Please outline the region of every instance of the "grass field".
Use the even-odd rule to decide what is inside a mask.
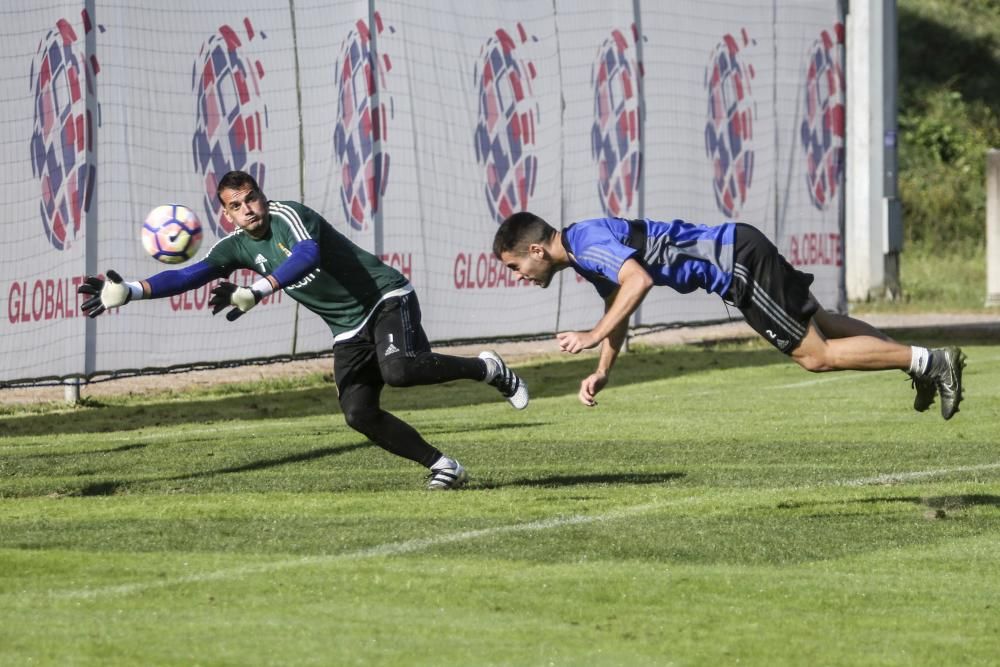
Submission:
[[[533,402],[523,413],[512,410],[487,386],[467,383],[386,392],[386,404],[469,468],[474,480],[466,491],[424,492],[422,468],[378,450],[343,425],[332,386],[319,379],[94,403],[77,409],[13,412],[0,417],[0,665],[28,665],[981,665],[996,664],[1000,646],[1000,345],[970,344],[963,410],[951,421],[911,411],[912,392],[902,372],[809,375],[758,344],[634,350],[622,358],[613,383],[590,411],[576,403],[576,384],[593,367],[594,358],[542,360],[519,368],[532,386]]]
[[[900,279],[903,291],[902,298],[895,301],[885,299],[851,303],[850,312],[855,315],[871,313],[931,313],[935,312],[956,313],[1000,313],[1000,307],[985,307],[987,292],[985,247],[979,247],[960,252],[942,253],[933,246],[915,246],[906,248],[900,256]]]

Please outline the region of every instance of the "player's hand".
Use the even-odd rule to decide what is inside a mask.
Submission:
[[[95,318],[110,308],[115,308],[127,304],[131,298],[131,292],[119,274],[113,270],[107,270],[105,279],[99,276],[88,276],[77,289],[77,293],[90,296],[81,305],[81,310],[91,318]]]
[[[595,398],[596,394],[605,387],[609,379],[607,374],[599,372],[595,372],[582,381],[578,395],[579,400],[586,406],[593,407],[597,405]]]
[[[600,339],[597,339],[588,332],[560,332],[556,336],[561,351],[576,354],[585,349],[589,349],[596,346],[600,343]]]
[[[241,287],[227,281],[224,281],[211,290],[211,297],[208,303],[212,308],[212,314],[215,315],[230,306],[234,307],[225,316],[230,323],[258,304],[262,297],[260,293],[246,287]]]

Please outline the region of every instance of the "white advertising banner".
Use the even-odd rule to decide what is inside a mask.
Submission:
[[[846,166],[845,151],[845,129],[844,26],[837,14],[827,8],[800,4],[782,9],[783,21],[775,25],[776,47],[776,79],[775,94],[779,132],[776,150],[779,157],[777,170],[778,190],[774,238],[783,255],[796,267],[815,276],[812,290],[823,307],[834,309],[845,303],[842,231],[844,170]]]
[[[769,235],[773,232],[774,170],[773,56],[771,51],[773,11],[772,2],[707,3],[682,0],[643,9],[642,28],[649,40],[644,44],[646,78],[644,90],[647,113],[646,130],[645,217],[668,221],[677,218],[710,225],[733,221],[754,225]],[[645,323],[708,321],[740,316],[738,312],[729,313],[719,297],[700,292],[682,296],[667,290],[654,290],[643,304],[639,321]]]
[[[640,55],[649,43],[639,32],[631,0],[573,2],[566,0],[556,4],[560,42],[560,59],[565,107],[563,114],[563,154],[560,187],[562,191],[561,209],[550,215],[537,212],[556,227],[567,226],[575,221],[607,215],[634,218],[642,216],[641,207],[643,168],[640,95],[647,81]],[[557,329],[591,328],[603,313],[603,304],[592,285],[571,271],[563,271],[549,289],[562,292]]]
[[[96,147],[102,130],[96,101],[88,93],[102,74],[100,61],[86,58],[86,42],[95,39],[96,26],[83,12],[81,2],[26,2],[17,14],[8,13],[0,34],[4,46],[0,66],[5,86],[5,100],[0,106],[0,142],[3,158],[0,162],[0,225],[0,264],[2,268],[0,335],[0,380],[82,372],[84,359],[84,331],[75,289],[82,278],[88,210],[96,209]]]
[[[559,228],[579,219],[607,215],[701,222],[745,221],[767,232],[793,264],[816,275],[814,291],[827,308],[842,305],[841,194],[843,179],[843,35],[835,2],[711,2],[635,3],[631,0],[511,0],[473,3],[433,0],[245,2],[235,9],[184,0],[142,10],[118,3],[13,0],[20,7],[0,29],[5,45],[0,67],[10,92],[0,111],[2,213],[0,327],[3,350],[0,383],[317,352],[332,345],[326,324],[279,292],[232,324],[208,309],[210,285],[175,297],[134,303],[91,321],[81,315],[76,290],[85,274],[116,269],[127,281],[186,266],[160,264],[146,253],[139,239],[146,212],[162,204],[184,204],[200,218],[203,240],[197,258],[232,230],[215,197],[216,180],[232,168],[253,173],[270,199],[296,199],[321,213],[339,230],[404,273],[417,289],[429,338],[437,341],[541,334],[593,325],[602,310],[592,286],[564,271],[547,291],[519,282],[491,256],[492,237],[500,221],[514,211],[531,210]],[[726,319],[727,313],[718,297],[654,290],[635,319],[645,325]],[[252,270],[233,276],[242,285],[255,279]]]

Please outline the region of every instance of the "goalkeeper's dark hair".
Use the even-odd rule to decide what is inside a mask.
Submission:
[[[494,238],[493,253],[499,259],[503,252],[518,252],[526,250],[527,246],[534,243],[546,244],[554,238],[556,230],[543,219],[532,213],[526,211],[516,213],[506,218],[499,227]]]
[[[254,177],[248,173],[241,171],[229,171],[220,180],[217,187],[217,196],[221,204],[221,193],[224,189],[239,190],[245,187],[249,186],[255,191],[260,192],[260,188]]]

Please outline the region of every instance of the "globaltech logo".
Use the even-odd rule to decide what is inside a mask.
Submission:
[[[478,97],[478,119],[474,139],[477,161],[485,170],[485,198],[491,214],[498,224],[514,212],[526,210],[535,188],[538,166],[536,129],[539,122],[539,106],[534,97],[531,81],[536,77],[535,65],[518,54],[518,48],[530,40],[537,43],[537,37],[528,36],[523,25],[517,23],[516,39],[503,29],[498,29],[483,46],[474,73]]]
[[[713,165],[713,188],[718,208],[729,218],[737,217],[746,201],[752,180],[754,162],[753,125],[757,115],[756,107],[751,88],[751,82],[754,77],[754,69],[741,49],[757,43],[748,36],[746,29],[741,29],[738,38],[727,33],[713,50],[705,74],[705,84],[708,94],[708,118],[705,130],[706,153]]]
[[[360,231],[366,229],[369,221],[378,210],[387,189],[390,159],[384,145],[387,139],[388,120],[394,116],[394,105],[386,84],[386,75],[392,68],[391,61],[377,41],[378,36],[383,34],[384,28],[380,13],[374,13],[376,42],[380,56],[373,51],[370,27],[364,20],[358,20],[343,42],[336,68],[338,80],[338,114],[333,140],[335,153],[341,169],[340,180],[341,201],[346,219],[352,228]],[[394,28],[389,25],[389,32],[394,33]]]
[[[100,108],[97,102],[95,80],[100,68],[96,56],[87,59],[84,41],[79,39],[77,31],[67,19],[61,18],[39,43],[30,71],[30,85],[33,92],[34,125],[30,143],[32,170],[41,185],[40,214],[46,237],[55,249],[67,250],[76,239],[82,237],[83,217],[92,204],[96,182],[95,152],[97,128],[100,124]],[[81,14],[84,35],[89,34],[94,27],[85,9]]]
[[[806,164],[806,184],[812,204],[819,210],[825,210],[836,197],[843,178],[844,168],[845,124],[845,91],[842,55],[844,40],[844,25],[839,23],[834,26],[832,34],[824,29],[809,49],[805,70],[805,113],[801,126],[801,138]]]
[[[249,172],[263,189],[265,185],[265,169],[262,144],[265,130],[268,126],[267,108],[261,93],[260,82],[265,73],[261,62],[246,53],[248,44],[258,36],[249,18],[244,18],[242,27],[246,42],[242,40],[237,30],[224,24],[202,46],[192,68],[192,89],[196,96],[196,126],[192,141],[193,158],[195,171],[202,176],[204,189],[204,208],[210,225],[218,237],[233,232],[234,226],[225,217],[216,195],[218,179],[233,169]],[[267,39],[262,31],[258,37]]]
[[[594,120],[591,133],[592,155],[598,167],[597,189],[600,202],[606,216],[636,216],[642,161],[640,146],[640,118],[639,79],[644,76],[643,65],[638,59],[636,44],[639,35],[634,24],[628,33],[631,39],[626,38],[626,32],[615,29],[599,48],[590,79],[594,89]]]

